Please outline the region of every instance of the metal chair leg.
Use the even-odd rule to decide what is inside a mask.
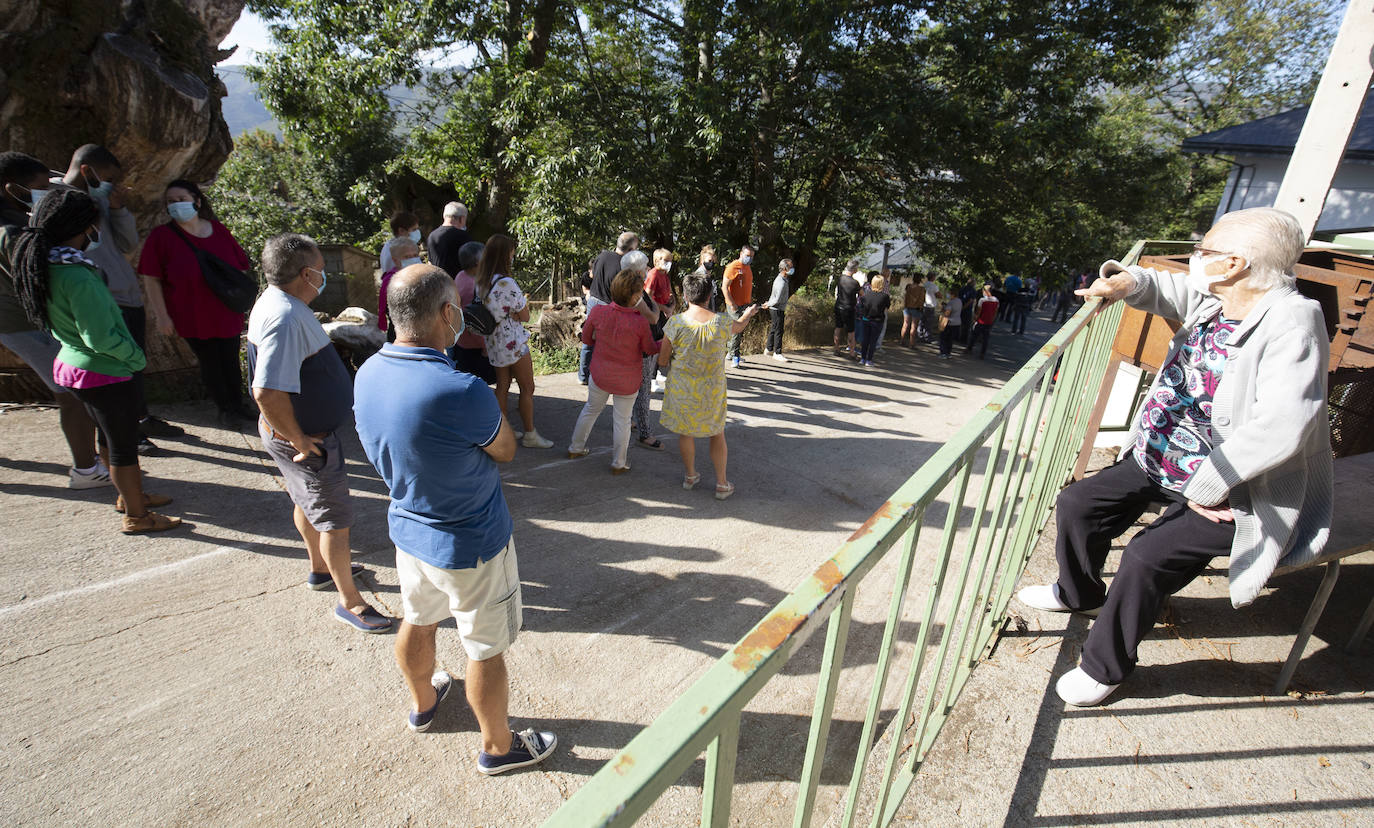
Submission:
[[[1374,599],[1371,600],[1358,625],[1345,649],[1346,654],[1355,654],[1362,644],[1365,637],[1374,623]]]
[[[1287,660],[1273,689],[1271,694],[1277,696],[1284,695],[1299,663],[1309,639],[1322,613],[1339,575],[1340,561],[1335,559],[1326,565],[1326,572],[1319,586],[1301,626]]]

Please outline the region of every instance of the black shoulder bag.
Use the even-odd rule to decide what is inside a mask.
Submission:
[[[193,244],[190,239],[173,221],[168,225],[192,250],[196,258],[204,280],[209,288],[228,309],[236,313],[246,313],[251,311],[257,297],[259,285],[252,273],[238,269],[217,256]]]
[[[465,328],[482,337],[490,335],[497,328],[498,321],[485,305],[484,298],[478,295],[475,290],[473,300],[462,310]]]

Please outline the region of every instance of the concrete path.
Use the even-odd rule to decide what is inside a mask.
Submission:
[[[591,458],[567,462],[563,451],[586,391],[569,375],[539,378],[535,420],[557,449],[525,450],[504,471],[524,586],[525,631],[510,653],[512,724],[556,730],[561,745],[550,761],[528,772],[488,780],[474,772],[475,721],[458,695],[447,702],[430,733],[417,736],[405,729],[406,694],[392,658],[390,636],[362,636],[330,620],[333,595],[304,589],[305,560],[277,474],[253,435],[218,430],[203,403],[167,411],[194,436],[146,464],[150,490],[177,496],[169,509],[192,526],[157,538],[119,536],[110,493],[66,490],[64,453],[53,410],[12,411],[0,416],[0,499],[6,518],[0,542],[0,729],[0,815],[24,824],[365,824],[537,825],[820,562],[989,397],[1051,330],[1041,317],[1024,340],[999,333],[987,362],[891,348],[866,372],[825,351],[802,352],[786,365],[756,357],[730,376],[730,475],[739,492],[725,503],[712,500],[709,466],[697,491],[683,492],[675,439],[663,454],[631,448],[632,474],[609,476],[609,413],[593,433]],[[1185,806],[1120,758],[1118,710],[1140,708],[1127,724],[1169,734],[1169,761],[1212,784],[1219,767],[1249,776],[1254,788],[1229,786],[1196,804],[1192,820],[1274,813],[1306,823],[1370,814],[1368,657],[1360,673],[1324,644],[1349,623],[1350,591],[1369,592],[1370,567],[1356,560],[1338,588],[1310,660],[1337,672],[1297,674],[1327,694],[1303,706],[1231,697],[1261,692],[1276,667],[1249,650],[1219,689],[1212,669],[1184,669],[1213,652],[1173,658],[1159,649],[1160,679],[1127,702],[1087,714],[1065,714],[1049,684],[1071,650],[1024,636],[1003,642],[991,664],[1013,660],[1020,671],[981,667],[904,808],[904,821],[926,824],[1064,824],[1082,821],[1161,821],[1160,810]],[[788,824],[816,680],[820,641],[812,641],[745,714],[734,821],[741,825]],[[883,563],[860,592],[819,807],[823,825],[847,781],[888,594]],[[350,469],[359,518],[353,544],[369,600],[395,614],[400,606],[381,484],[350,436]],[[697,824],[701,760],[644,820],[656,826]],[[1213,736],[1205,727],[1176,732],[1169,722],[1203,722],[1214,704],[1226,713],[1228,739],[1217,767],[1187,758]],[[1247,803],[1286,801],[1293,789],[1337,805],[1285,811],[1247,810]],[[1261,617],[1268,637],[1295,626],[1302,611],[1278,600]],[[456,634],[448,623],[440,631],[440,665],[461,676],[463,665]],[[1091,807],[1074,790],[1090,779],[1110,780],[1116,804]],[[1305,724],[1277,732],[1256,711],[1292,708]],[[1307,746],[1329,743],[1330,767],[1317,766]],[[1140,760],[1152,774],[1171,774],[1163,759]],[[904,647],[915,637],[915,623],[903,627]],[[1208,638],[1240,636],[1225,625]],[[1197,617],[1218,602],[1198,599]]]

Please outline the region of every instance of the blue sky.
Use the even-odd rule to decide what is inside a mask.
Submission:
[[[245,9],[234,27],[221,44],[221,49],[236,45],[240,48],[234,54],[221,65],[241,65],[251,63],[256,52],[267,50],[271,44],[270,35],[264,20]]]

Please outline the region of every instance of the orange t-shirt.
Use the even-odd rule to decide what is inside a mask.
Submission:
[[[724,288],[729,304],[739,308],[748,306],[752,297],[752,271],[750,266],[737,259],[727,265],[724,275]]]

